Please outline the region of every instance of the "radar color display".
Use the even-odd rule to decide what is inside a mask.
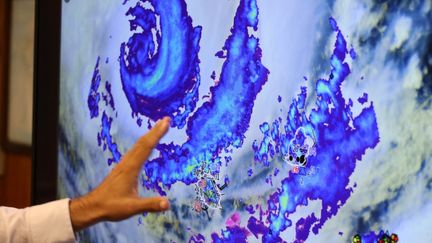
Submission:
[[[374,242],[387,238],[394,241],[423,242],[432,239],[428,218],[432,217],[432,143],[431,108],[432,76],[431,72],[432,56],[431,1],[341,1],[223,0],[143,0],[101,1],[69,0],[62,3],[59,159],[59,194],[66,198],[84,194],[98,185],[136,140],[164,116],[171,117],[171,128],[143,167],[138,181],[141,196],[166,195],[171,203],[171,211],[158,214],[143,214],[118,223],[101,223],[77,234],[79,240],[97,242]]]

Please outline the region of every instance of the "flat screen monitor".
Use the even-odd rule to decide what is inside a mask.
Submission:
[[[58,197],[76,197],[94,189],[116,165],[126,151],[162,117],[171,116],[171,128],[144,165],[139,177],[140,196],[167,195],[172,208],[163,214],[144,213],[117,223],[103,222],[77,234],[80,240],[92,242],[381,242],[426,242],[431,239],[432,213],[432,129],[431,122],[432,60],[431,1],[350,1],[176,0],[108,1],[64,0],[54,12],[61,22],[39,21],[39,45],[45,45],[46,52],[38,51],[37,95],[38,107],[55,106],[52,118],[36,112],[36,159],[36,179],[41,169],[41,148],[44,142],[56,145],[47,155],[55,166]],[[53,133],[44,138],[42,129],[48,129],[45,119],[54,119]],[[41,91],[44,74],[49,76],[53,86]],[[43,55],[52,55],[53,61],[43,64]],[[52,51],[43,41],[54,40]],[[39,91],[52,95],[52,103]]]

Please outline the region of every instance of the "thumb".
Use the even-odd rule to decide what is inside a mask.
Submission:
[[[136,214],[144,212],[159,212],[166,211],[170,206],[168,199],[164,197],[151,197],[147,198],[139,198],[135,199],[133,203],[135,208]]]

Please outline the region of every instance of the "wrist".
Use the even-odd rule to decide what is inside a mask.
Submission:
[[[76,232],[88,227],[99,222],[103,220],[103,214],[100,208],[97,204],[97,201],[95,200],[89,194],[84,196],[77,198],[71,200],[69,204],[71,221],[73,229]]]

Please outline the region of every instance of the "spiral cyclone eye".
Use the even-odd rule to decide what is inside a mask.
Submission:
[[[172,125],[181,128],[186,124],[186,119],[195,107],[198,99],[198,88],[200,83],[198,54],[201,35],[201,26],[193,27],[191,18],[187,14],[185,1],[149,1],[155,10],[146,8],[139,3],[134,7],[130,8],[126,15],[134,17],[130,20],[130,29],[135,32],[129,39],[127,43],[123,43],[120,48],[120,71],[123,89],[133,113],[148,117],[153,120],[157,120],[165,116],[170,116],[172,120]]]

